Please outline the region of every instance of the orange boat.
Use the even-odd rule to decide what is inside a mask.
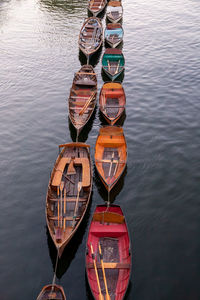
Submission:
[[[95,163],[97,170],[104,185],[109,192],[112,189],[119,179],[123,172],[126,166],[127,156],[127,147],[126,142],[123,131],[123,128],[114,126],[105,126],[100,129],[99,134],[96,142],[95,151]]]
[[[105,83],[102,88],[100,93],[99,100],[100,110],[102,113],[104,117],[109,124],[113,125],[117,122],[124,112],[125,110],[126,99],[125,94],[123,87],[120,83],[115,83],[111,82],[113,83]]]
[[[55,285],[50,284],[43,287],[42,290],[37,298],[37,300],[52,300],[56,299],[62,300],[66,300],[66,297],[63,289],[62,286],[61,286],[54,284]]]

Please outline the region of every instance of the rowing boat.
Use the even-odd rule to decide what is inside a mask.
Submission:
[[[52,285],[50,284],[43,287],[42,290],[37,298],[37,300],[66,300],[66,297],[63,289],[62,286],[56,285],[57,284]]]
[[[95,17],[91,17],[87,19],[86,20],[81,29],[79,36],[79,46],[80,50],[84,53],[87,58],[88,61],[93,54],[98,51],[98,50],[101,46],[103,41],[103,37],[102,33],[103,29],[102,28],[102,24],[99,18]]]
[[[73,80],[72,89],[71,87],[68,103],[69,117],[74,127],[76,128],[78,135],[82,129],[87,123],[92,115],[95,108],[96,103],[97,89],[97,77],[95,71],[91,65],[84,65],[75,75]]]
[[[120,1],[110,1],[107,6],[106,16],[107,20],[113,23],[117,23],[121,21],[123,14],[123,9],[122,5]]]
[[[108,23],[106,27],[104,35],[105,37],[105,41],[110,47],[115,48],[123,41],[123,29],[121,24],[119,23]]]
[[[100,92],[99,100],[100,110],[106,120],[110,125],[114,125],[119,119],[121,117],[125,110],[126,99],[125,94],[123,87],[120,83],[115,83],[111,82],[109,83],[105,83],[102,88]]]
[[[107,0],[89,0],[88,5],[88,9],[91,14],[96,17],[98,15],[103,11],[107,3]]]
[[[99,134],[96,141],[95,150],[95,163],[97,170],[104,185],[109,192],[112,189],[119,179],[123,173],[126,166],[127,156],[127,147],[125,137],[124,138],[123,128],[115,126],[105,126],[100,129]]]
[[[114,48],[110,48],[105,50],[102,60],[102,68],[103,70],[112,81],[113,81],[118,77],[121,75],[124,70],[125,61],[124,56],[121,50]]]
[[[58,146],[62,149],[56,161],[52,171],[48,187],[46,199],[46,220],[50,235],[57,249],[60,258],[64,249],[76,232],[86,212],[90,199],[92,187],[92,176],[91,161],[89,151],[90,146],[83,143],[70,143]]]
[[[86,271],[88,280],[94,299],[98,300],[102,299],[116,300],[120,300],[124,299],[130,278],[131,268],[131,252],[130,239],[126,222],[122,211],[120,207],[116,205],[112,205],[108,207],[104,205],[98,205],[96,208],[91,222],[87,241],[86,262]]]

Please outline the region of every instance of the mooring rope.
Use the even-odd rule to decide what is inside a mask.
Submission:
[[[57,251],[57,255],[55,268],[53,278],[51,291],[52,293],[55,285],[56,275],[58,263],[59,254],[58,256],[58,249]]]

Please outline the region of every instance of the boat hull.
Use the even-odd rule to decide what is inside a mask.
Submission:
[[[52,172],[47,191],[46,202],[46,220],[49,232],[51,237],[58,252],[60,258],[66,246],[72,239],[79,227],[86,213],[90,200],[92,188],[92,174],[91,161],[89,151],[89,145],[82,143],[70,143],[62,145],[58,147],[63,148],[56,161]]]
[[[104,205],[100,205],[96,207],[89,229],[87,242],[86,261],[86,272],[89,285],[94,298],[94,299],[99,300],[100,290],[104,298],[106,296],[105,287],[105,280],[106,280],[109,295],[112,300],[120,300],[124,299],[129,283],[131,271],[131,244],[127,226],[123,213],[120,207],[116,205],[112,205],[108,207]],[[102,265],[99,259],[99,248],[101,250],[105,272],[105,278],[102,275]],[[97,282],[97,281],[97,276],[99,277],[100,289]],[[97,274],[96,276],[95,267],[96,263]]]

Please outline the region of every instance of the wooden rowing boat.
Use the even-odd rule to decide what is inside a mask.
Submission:
[[[57,249],[60,258],[65,247],[69,242],[77,230],[86,212],[90,199],[92,187],[92,176],[91,161],[89,151],[90,146],[83,143],[70,143],[58,146],[62,150],[57,159],[53,168],[48,187],[46,199],[46,221],[52,239]]]
[[[120,22],[123,16],[123,9],[122,5],[120,1],[110,1],[107,6],[106,16],[107,20],[113,23],[116,23]]]
[[[86,271],[88,280],[94,299],[99,300],[101,299],[120,300],[124,299],[130,278],[131,270],[131,252],[130,239],[126,222],[122,211],[120,207],[116,205],[112,205],[108,207],[104,205],[98,205],[96,208],[91,222],[87,241],[86,262]]]
[[[101,46],[103,41],[103,38],[102,31],[103,33],[102,24],[99,18],[95,17],[91,17],[87,19],[86,20],[81,29],[79,36],[79,46],[80,50],[84,53],[87,58],[88,61],[93,54],[98,51],[98,50]]]
[[[117,182],[124,171],[126,166],[127,156],[127,147],[126,142],[123,131],[123,128],[115,126],[105,126],[101,128],[98,135],[95,147],[95,163],[97,170],[104,185],[109,192]]]
[[[121,50],[115,48],[111,48],[105,50],[102,60],[102,68],[103,70],[109,78],[113,81],[118,77],[121,75],[124,70],[125,61],[124,56]]]
[[[37,300],[66,300],[66,297],[63,289],[62,286],[56,285],[57,284],[52,285],[50,284],[43,287],[42,290],[37,298]]]
[[[111,82],[109,83],[105,83],[102,88],[100,92],[99,100],[100,110],[106,120],[110,125],[114,125],[119,119],[121,117],[125,110],[126,99],[125,94],[123,87],[120,83],[115,83]]]
[[[120,45],[120,44],[123,40],[123,34],[124,34],[122,26],[120,23],[108,23],[106,27],[104,35],[105,37],[105,41],[110,47],[115,48]]]
[[[107,0],[89,0],[88,5],[88,9],[91,14],[96,17],[98,15],[103,11],[107,3]]]
[[[94,110],[96,105],[97,87],[97,77],[95,71],[91,65],[84,65],[75,75],[73,81],[72,87],[70,91],[70,95],[68,101],[69,117],[74,127],[76,128],[78,135],[82,129],[88,122]]]

